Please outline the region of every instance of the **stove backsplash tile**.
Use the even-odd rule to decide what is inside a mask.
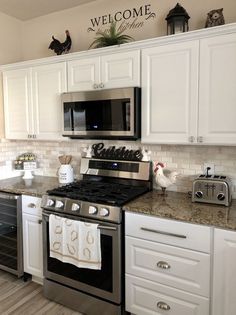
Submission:
[[[121,146],[126,145],[128,149],[137,149],[142,148],[152,151],[151,160],[165,162],[168,168],[177,170],[180,174],[175,185],[170,186],[168,190],[187,192],[192,189],[192,179],[203,172],[203,167],[204,163],[213,163],[215,166],[215,173],[229,176],[233,183],[233,198],[236,199],[236,147],[222,146],[200,146],[166,145],[148,145],[142,146],[140,142],[127,142],[126,144],[122,141],[108,141],[103,141],[107,147],[112,145]],[[59,166],[58,155],[68,154],[72,155],[72,164],[76,178],[80,178],[79,172],[80,166],[80,159],[83,154],[83,149],[96,142],[93,140],[76,140],[56,142],[46,141],[15,141],[2,139],[0,142],[0,166],[5,165],[5,161],[13,161],[17,156],[23,152],[33,152],[37,157],[39,164],[39,168],[35,174],[46,176],[56,176]]]

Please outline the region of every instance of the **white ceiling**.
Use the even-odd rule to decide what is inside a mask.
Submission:
[[[25,21],[37,17],[52,13],[58,11],[71,8],[82,4],[92,2],[97,0],[0,0],[0,11],[8,15],[16,18],[20,20]]]

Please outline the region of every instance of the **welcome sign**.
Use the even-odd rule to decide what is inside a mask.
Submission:
[[[90,25],[87,30],[89,32],[97,32],[102,30],[104,31],[108,31],[109,27],[104,30],[104,26],[109,25],[113,21],[117,23],[117,30],[122,32],[129,29],[133,29],[142,28],[148,20],[156,18],[156,13],[153,12],[151,8],[151,4],[147,4],[139,7],[128,8],[128,9],[117,11],[111,15],[111,13],[100,16],[94,17],[90,19]]]

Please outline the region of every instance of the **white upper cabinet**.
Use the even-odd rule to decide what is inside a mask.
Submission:
[[[203,39],[200,42],[200,79],[199,102],[199,136],[201,136],[204,143],[217,144],[236,144],[236,59],[236,33],[225,35],[209,38]]]
[[[7,139],[58,139],[62,138],[61,133],[62,118],[61,113],[60,94],[66,91],[66,62],[58,63],[23,69],[10,70],[3,73],[4,93],[5,133]]]
[[[188,143],[190,136],[195,134],[197,129],[197,122],[195,118],[197,114],[198,95],[197,91],[198,87],[198,41],[187,41],[189,42],[170,44],[162,46],[144,49],[142,52],[142,142],[153,143]]]
[[[21,69],[19,70],[14,70],[8,71],[3,73],[4,100],[5,129],[5,134],[6,138],[11,139],[26,139],[28,135],[33,133],[32,130],[32,111],[31,104],[32,100],[31,85],[31,71],[28,69]]]
[[[79,91],[108,88],[116,88],[136,86],[140,86],[140,51],[137,50],[119,53],[114,53],[107,55],[84,58],[68,62],[68,91]]]
[[[94,88],[94,87],[96,83],[97,85],[100,80],[99,73],[100,75],[100,68],[99,57],[93,57],[86,59],[82,59],[70,61],[68,63],[68,91],[79,91],[90,90]]]
[[[236,144],[236,126],[235,122],[236,112],[236,32],[231,34],[221,35],[188,41],[151,48],[144,49],[142,55],[142,142],[150,143],[229,144]]]
[[[60,99],[61,93],[66,92],[66,63],[58,63],[49,65],[34,67],[32,70],[33,103],[34,105],[34,132],[38,140],[39,139],[46,139],[46,140],[62,138],[62,114],[61,103]]]

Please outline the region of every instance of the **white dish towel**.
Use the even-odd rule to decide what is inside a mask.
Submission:
[[[79,221],[67,219],[62,217],[50,214],[49,219],[49,230],[50,252],[50,257],[56,258],[63,262],[70,263],[78,267],[83,268],[96,269],[101,270],[101,248],[100,231],[97,224]]]

